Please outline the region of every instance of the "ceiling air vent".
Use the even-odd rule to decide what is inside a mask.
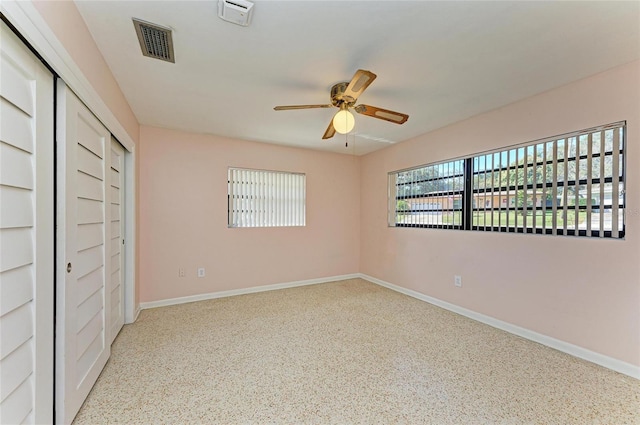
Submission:
[[[171,29],[133,18],[134,25],[143,55],[149,57],[175,63],[175,58],[173,48]]]
[[[251,20],[254,4],[245,0],[219,0],[218,5],[218,16],[224,20],[242,26],[248,26]]]

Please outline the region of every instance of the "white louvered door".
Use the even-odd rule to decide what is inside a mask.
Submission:
[[[110,326],[111,342],[115,339],[124,324],[124,246],[123,242],[124,228],[124,149],[117,140],[111,138],[110,159],[109,187],[111,194],[110,200],[111,206],[110,210],[111,214],[111,247],[110,251],[111,259],[111,269],[109,281],[109,290],[111,301]]]
[[[107,361],[110,354],[110,295],[109,291],[111,235],[110,208],[110,149],[111,137],[108,131],[66,86],[59,79],[57,95],[58,114],[57,119],[58,196],[57,203],[57,264],[56,381],[56,423],[71,423]]]
[[[4,23],[0,22],[0,143],[0,424],[51,423],[53,418],[53,307],[54,303],[53,286],[54,207],[53,166],[54,162],[53,123],[53,76],[12,32]]]

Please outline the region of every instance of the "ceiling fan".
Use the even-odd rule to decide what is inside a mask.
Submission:
[[[326,108],[336,107],[340,109],[333,118],[323,136],[322,139],[328,139],[334,136],[336,132],[343,134],[349,133],[353,128],[355,124],[355,120],[353,115],[350,111],[351,108],[360,114],[369,116],[398,124],[402,124],[408,120],[409,115],[389,110],[363,104],[355,105],[358,98],[373,81],[377,77],[373,72],[359,69],[354,75],[350,82],[343,82],[335,84],[331,89],[330,99],[332,104],[277,106],[273,108],[277,111],[286,110]]]

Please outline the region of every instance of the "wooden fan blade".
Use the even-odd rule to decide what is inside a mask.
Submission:
[[[333,118],[332,120],[329,124],[329,125],[322,138],[323,139],[327,139],[332,138],[335,134],[336,133],[335,129],[333,125]]]
[[[278,106],[274,107],[274,110],[278,111],[283,110],[292,110],[303,109],[324,108],[329,108],[334,106],[330,104],[324,104],[322,105],[298,105],[282,106]]]
[[[373,72],[359,69],[354,75],[351,81],[348,85],[343,95],[343,99],[348,102],[355,102],[357,99],[365,90],[376,78],[376,74],[372,73]]]
[[[398,124],[402,124],[408,120],[409,116],[405,114],[389,110],[362,104],[355,106],[354,110],[358,113],[365,115],[384,120]]]

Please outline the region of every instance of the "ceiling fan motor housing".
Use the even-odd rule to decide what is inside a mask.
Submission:
[[[347,107],[353,107],[355,104],[355,100],[349,97],[344,96],[344,92],[345,92],[349,82],[342,82],[334,85],[331,89],[331,101],[333,105],[340,108],[343,104]]]

